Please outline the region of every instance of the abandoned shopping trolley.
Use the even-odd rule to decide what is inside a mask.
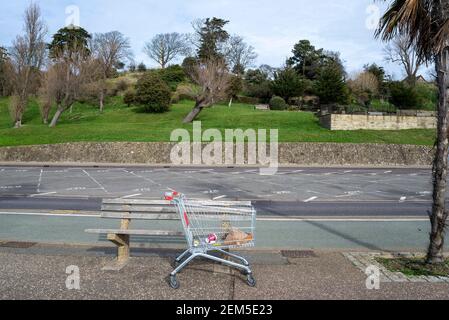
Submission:
[[[179,284],[176,275],[194,259],[200,257],[215,261],[234,268],[238,269],[247,276],[247,285],[254,287],[256,282],[247,260],[237,255],[224,251],[227,249],[251,247],[255,246],[255,233],[256,211],[252,206],[246,206],[230,205],[232,203],[207,201],[189,200],[182,194],[175,192],[171,192],[165,194],[165,199],[171,201],[176,207],[181,219],[185,235],[189,248],[175,260],[176,268],[170,275],[170,286],[175,289],[179,289]],[[226,260],[209,254],[212,250],[223,254],[235,260],[235,261]]]

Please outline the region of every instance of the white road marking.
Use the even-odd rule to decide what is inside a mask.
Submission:
[[[40,171],[39,180],[38,178],[38,183],[36,191],[39,192],[40,192],[40,188],[42,180],[43,170],[42,168]]]
[[[348,191],[347,193],[346,191],[344,195],[340,195],[334,197],[338,198],[349,197],[361,194],[361,192],[359,191]]]
[[[312,197],[308,199],[304,200],[304,203],[307,203],[315,200],[319,198],[317,196],[313,196],[315,197]]]
[[[220,191],[216,190],[207,190],[209,191],[204,191],[201,193],[208,194],[216,194]]]
[[[273,192],[273,193],[279,195],[290,194],[293,192],[289,191],[275,191],[277,192]]]
[[[385,171],[384,174],[392,173],[392,171]]]
[[[422,222],[426,222],[429,220],[426,218],[412,218],[414,219],[406,218],[403,219],[399,218],[386,219],[374,218],[340,218],[342,219],[334,218],[257,218],[258,221],[275,222],[279,221],[294,222]]]
[[[427,222],[429,218],[394,218],[390,219],[380,218],[304,218],[284,217],[286,218],[268,217],[264,218],[262,217],[257,218],[258,221],[273,222],[306,222],[310,221],[323,222]],[[86,218],[101,218],[101,215],[97,214],[62,214],[46,212],[39,213],[29,212],[25,213],[21,212],[0,212],[0,215],[23,216],[35,216],[54,217],[75,218],[73,217]]]
[[[285,175],[290,174],[303,172],[305,170],[296,170],[292,171],[288,171],[276,173],[279,175]]]
[[[49,192],[45,193],[42,193],[30,195],[29,197],[34,197],[48,195],[55,194],[58,192]]]
[[[139,193],[138,194],[134,194],[125,196],[122,197],[122,199],[132,198],[133,197],[140,196],[143,194]]]
[[[94,178],[85,170],[83,169],[82,171],[93,181],[106,193],[108,193],[108,192],[102,184],[101,184]]]
[[[159,186],[162,187],[162,184],[158,183],[151,179],[143,176],[138,175],[135,173],[131,171],[132,172],[125,170],[123,170],[123,171],[128,173],[134,176],[149,182],[151,183]]]
[[[47,213],[34,213],[30,212],[26,213],[12,212],[0,212],[0,215],[9,215],[28,216],[38,216],[57,217],[65,217],[69,218],[76,217],[80,217],[97,218],[101,218],[101,215],[87,214],[67,214]]]
[[[350,170],[347,170],[342,173],[351,173],[354,171]]]
[[[213,200],[217,200],[222,199],[228,197],[225,195],[224,195],[217,197],[213,198]]]

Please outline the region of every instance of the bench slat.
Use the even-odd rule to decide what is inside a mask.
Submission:
[[[178,214],[151,214],[139,213],[131,212],[132,213],[125,212],[105,212],[103,211],[101,215],[102,218],[115,219],[120,219],[143,220],[179,220],[180,218]]]
[[[173,231],[151,230],[131,230],[111,229],[89,229],[85,230],[86,233],[97,234],[109,234],[130,235],[137,235],[158,236],[183,236],[184,234],[183,232]]]

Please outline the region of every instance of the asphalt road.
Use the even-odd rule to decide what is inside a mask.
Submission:
[[[312,202],[319,201],[394,201],[398,202],[411,201],[429,201],[431,196],[431,177],[430,170],[422,169],[382,169],[283,168],[274,176],[261,176],[257,168],[135,168],[131,167],[115,168],[42,167],[0,167],[0,196],[12,196],[56,198],[110,198],[119,197],[160,199],[168,189],[174,189],[191,197],[212,199],[219,197],[229,200],[282,201]]]
[[[418,169],[283,168],[274,176],[260,176],[257,169],[243,168],[138,168],[16,167],[0,167],[0,240],[8,240],[65,243],[105,243],[105,238],[85,234],[83,229],[94,228],[116,227],[116,221],[106,221],[97,217],[102,198],[145,198],[160,199],[166,190],[175,189],[193,198],[237,200],[252,200],[257,209],[259,218],[257,228],[258,248],[338,248],[380,250],[424,249],[428,241],[429,223],[426,215],[431,206],[431,181],[430,170]],[[157,239],[133,237],[133,241],[142,244],[157,243]],[[179,228],[179,224],[161,224],[161,228]],[[145,222],[136,222],[132,227],[145,228]],[[183,239],[174,239],[172,244],[184,245]],[[76,215],[77,211],[91,211],[90,215]],[[153,221],[150,228],[156,228]]]
[[[307,203],[295,201],[269,201],[257,200],[253,202],[259,216],[286,217],[297,217],[295,218],[318,217],[427,217],[427,213],[431,208],[431,203],[427,201],[399,202],[389,201],[345,201],[309,202]],[[16,197],[9,196],[5,197],[0,197],[0,210],[60,210],[91,211],[91,212],[100,211],[102,198],[88,198],[84,199],[74,198],[56,198]]]

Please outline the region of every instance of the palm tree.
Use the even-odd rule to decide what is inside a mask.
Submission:
[[[445,208],[446,183],[448,167],[449,127],[449,0],[393,0],[381,20],[376,35],[386,41],[390,40],[399,35],[406,37],[409,44],[415,48],[420,58],[427,62],[434,62],[436,70],[439,90],[438,117],[436,151],[433,167],[433,204],[430,216],[431,225],[430,242],[427,255],[427,264],[441,263],[444,261],[443,252],[446,223],[449,211]]]

